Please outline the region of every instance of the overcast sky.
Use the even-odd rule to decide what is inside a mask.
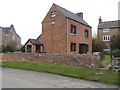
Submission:
[[[30,38],[36,39],[41,33],[42,29],[42,27],[41,23],[44,18],[52,5],[54,3],[74,13],[81,12],[83,12],[84,18],[84,20],[92,27],[93,35],[97,30],[97,28],[99,16],[101,16],[103,21],[107,21],[116,20],[118,19],[118,4],[119,0],[0,0],[0,26],[4,27],[8,27],[12,24],[13,24],[16,30],[16,31],[22,39],[22,44],[23,44]]]

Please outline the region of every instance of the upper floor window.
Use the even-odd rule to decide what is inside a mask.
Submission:
[[[86,29],[84,33],[85,37],[88,37],[89,35],[88,29],[87,31]]]
[[[71,32],[72,34],[76,34],[76,26],[75,25],[71,25]]]
[[[71,43],[71,51],[76,51],[76,43]]]
[[[110,29],[103,29],[103,32],[110,32]]]
[[[56,15],[56,11],[55,11],[51,13],[51,17],[55,17]]]
[[[103,41],[110,41],[110,36],[108,34],[107,36],[103,36]]]

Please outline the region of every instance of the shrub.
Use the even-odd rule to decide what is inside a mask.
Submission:
[[[21,49],[22,52],[25,52],[25,47],[24,45]]]
[[[120,49],[116,49],[118,50],[111,51],[111,55],[113,55],[115,57],[120,57]]]
[[[120,35],[114,35],[111,39],[111,48],[112,52],[114,50],[120,49]]]
[[[1,44],[0,49],[2,53],[9,52],[14,52],[14,49],[9,46],[2,45]]]

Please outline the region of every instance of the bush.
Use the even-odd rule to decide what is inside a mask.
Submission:
[[[113,55],[115,57],[120,57],[120,50],[118,48],[117,50],[111,51],[111,55]]]
[[[114,35],[111,39],[111,48],[112,52],[114,50],[120,49],[120,35]]]
[[[24,45],[21,49],[22,52],[25,52],[25,47]]]
[[[0,49],[2,53],[9,52],[14,52],[14,49],[9,46],[2,45],[1,44]]]
[[[105,43],[102,41],[97,40],[93,40],[92,43],[92,51],[95,52],[103,52],[104,46],[105,48]]]

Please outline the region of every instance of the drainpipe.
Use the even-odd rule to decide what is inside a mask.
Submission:
[[[67,20],[67,48],[66,46],[67,50],[67,55],[68,53],[68,17]]]

